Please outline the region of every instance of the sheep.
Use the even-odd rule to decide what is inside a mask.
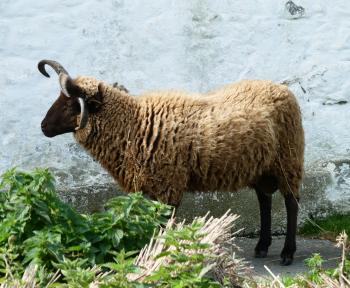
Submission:
[[[113,177],[126,192],[141,191],[152,198],[179,207],[184,191],[236,191],[244,187],[254,188],[259,202],[261,227],[259,240],[255,248],[255,257],[266,257],[271,243],[271,196],[278,188],[284,197],[287,214],[287,230],[285,242],[281,255],[281,265],[291,265],[296,248],[296,237],[299,191],[303,175],[304,149],[304,135],[301,118],[301,113],[296,98],[286,86],[260,80],[244,80],[224,87],[204,95],[187,93],[179,91],[152,91],[134,98],[125,88],[113,87],[91,77],[79,77],[72,79],[64,68],[57,62],[50,60],[41,60],[38,65],[39,72],[50,78],[45,69],[45,64],[51,66],[59,76],[61,91],[59,97],[48,111],[40,126],[45,136],[51,137],[72,131],[77,142],[89,152]]]

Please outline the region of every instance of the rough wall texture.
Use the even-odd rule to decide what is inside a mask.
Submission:
[[[40,121],[58,94],[58,79],[46,80],[36,71],[36,63],[43,58],[56,59],[66,66],[72,75],[90,75],[112,83],[118,81],[135,93],[152,89],[177,87],[182,89],[203,92],[227,83],[246,78],[270,79],[278,82],[286,81],[297,96],[302,107],[306,138],[306,177],[304,187],[303,215],[325,212],[330,205],[346,211],[350,206],[350,122],[348,117],[350,101],[350,4],[349,0],[336,0],[331,3],[323,1],[296,1],[302,8],[285,6],[286,2],[273,0],[219,1],[194,0],[190,1],[161,0],[157,1],[116,0],[104,1],[62,0],[40,1],[18,0],[14,1],[4,0],[0,2],[0,134],[0,172],[14,165],[28,169],[37,166],[50,167],[54,171],[63,194],[68,188],[74,191],[67,199],[72,200],[74,196],[90,194],[90,202],[99,201],[96,194],[107,191],[112,179],[75,144],[71,135],[60,136],[52,139],[45,138],[40,131]],[[242,214],[243,226],[252,227],[249,215],[257,220],[258,213],[254,194],[250,192],[224,196],[218,193],[205,196],[186,196],[182,209],[184,216],[194,209],[193,200],[201,213],[208,209],[223,212],[222,203],[240,203],[224,206]],[[275,223],[284,217],[275,213]],[[282,203],[276,195],[276,205]]]

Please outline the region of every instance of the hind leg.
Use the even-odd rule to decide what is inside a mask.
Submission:
[[[255,258],[263,258],[267,256],[269,246],[271,245],[271,217],[272,195],[277,189],[277,182],[275,178],[271,176],[263,176],[257,183],[255,186],[255,189],[259,203],[260,213],[260,223],[261,227],[259,240],[255,248]]]
[[[281,170],[282,174],[279,180],[279,187],[280,191],[284,197],[284,199],[287,215],[287,228],[285,241],[284,246],[281,252],[281,265],[285,266],[290,265],[293,261],[293,257],[296,250],[296,242],[297,220],[299,204],[299,191],[301,183],[302,175],[302,165],[295,165],[294,167],[290,165],[281,165]],[[291,161],[287,162],[291,164]]]
[[[285,205],[287,212],[287,232],[283,249],[281,253],[281,265],[285,266],[290,265],[293,261],[293,257],[296,250],[296,235],[297,225],[298,205],[298,201],[300,200],[291,193],[284,195],[285,201]]]

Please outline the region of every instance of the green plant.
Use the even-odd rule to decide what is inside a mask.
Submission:
[[[314,253],[311,257],[305,260],[305,262],[309,269],[308,275],[308,279],[313,282],[317,284],[321,284],[322,282],[322,278],[321,280],[320,275],[322,271],[322,265],[324,262],[324,260],[319,253]]]
[[[288,276],[282,278],[282,282],[285,287],[291,287],[289,286],[298,287],[327,287],[328,283],[331,283],[331,281],[339,279],[343,276],[349,279],[350,273],[350,260],[346,258],[343,258],[344,266],[341,271],[340,268],[330,269],[325,269],[322,267],[324,260],[319,253],[314,253],[311,257],[305,260],[305,263],[308,268],[308,272],[304,274],[295,276],[294,277]]]
[[[116,252],[121,251],[139,250],[143,247],[160,227],[166,223],[171,211],[170,207],[155,201],[148,200],[138,193],[123,197],[118,197],[109,201],[106,206],[106,211],[88,215],[80,214],[59,199],[55,191],[53,178],[48,170],[37,169],[31,173],[20,172],[12,168],[3,175],[0,188],[0,274],[18,276],[22,274],[26,266],[36,264],[46,271],[41,273],[49,275],[58,268],[67,272],[63,274],[66,279],[74,283],[74,278],[67,267],[76,264],[82,269],[82,273],[87,283],[93,276],[94,272],[85,272],[98,264],[106,263],[112,260]]]
[[[203,227],[203,223],[196,221],[190,225],[186,226],[179,230],[171,230],[164,234],[164,251],[156,256],[156,259],[167,258],[166,265],[162,266],[151,275],[145,278],[144,283],[150,283],[152,287],[174,287],[179,288],[202,287],[222,287],[219,283],[207,277],[207,272],[212,269],[212,265],[207,263],[213,263],[212,259],[216,257],[209,252],[210,245],[205,243],[201,243],[201,241],[205,235],[199,231]]]
[[[336,236],[340,234],[344,230],[350,236],[350,212],[345,214],[335,214],[328,216],[324,218],[316,219],[312,222],[306,222],[303,226],[299,228],[299,233],[303,235],[317,237],[326,238],[335,241]]]

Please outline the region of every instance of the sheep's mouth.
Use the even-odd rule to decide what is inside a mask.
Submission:
[[[43,133],[46,137],[51,138],[55,137],[55,136],[71,132],[75,132],[73,131],[75,130],[67,127],[66,128],[60,127],[56,127],[53,125],[47,124],[46,122],[42,122],[41,125],[41,129]]]
[[[47,137],[52,138],[58,135],[57,133],[53,133],[52,131],[48,130],[47,130],[44,128],[42,128],[42,130],[43,134]]]

